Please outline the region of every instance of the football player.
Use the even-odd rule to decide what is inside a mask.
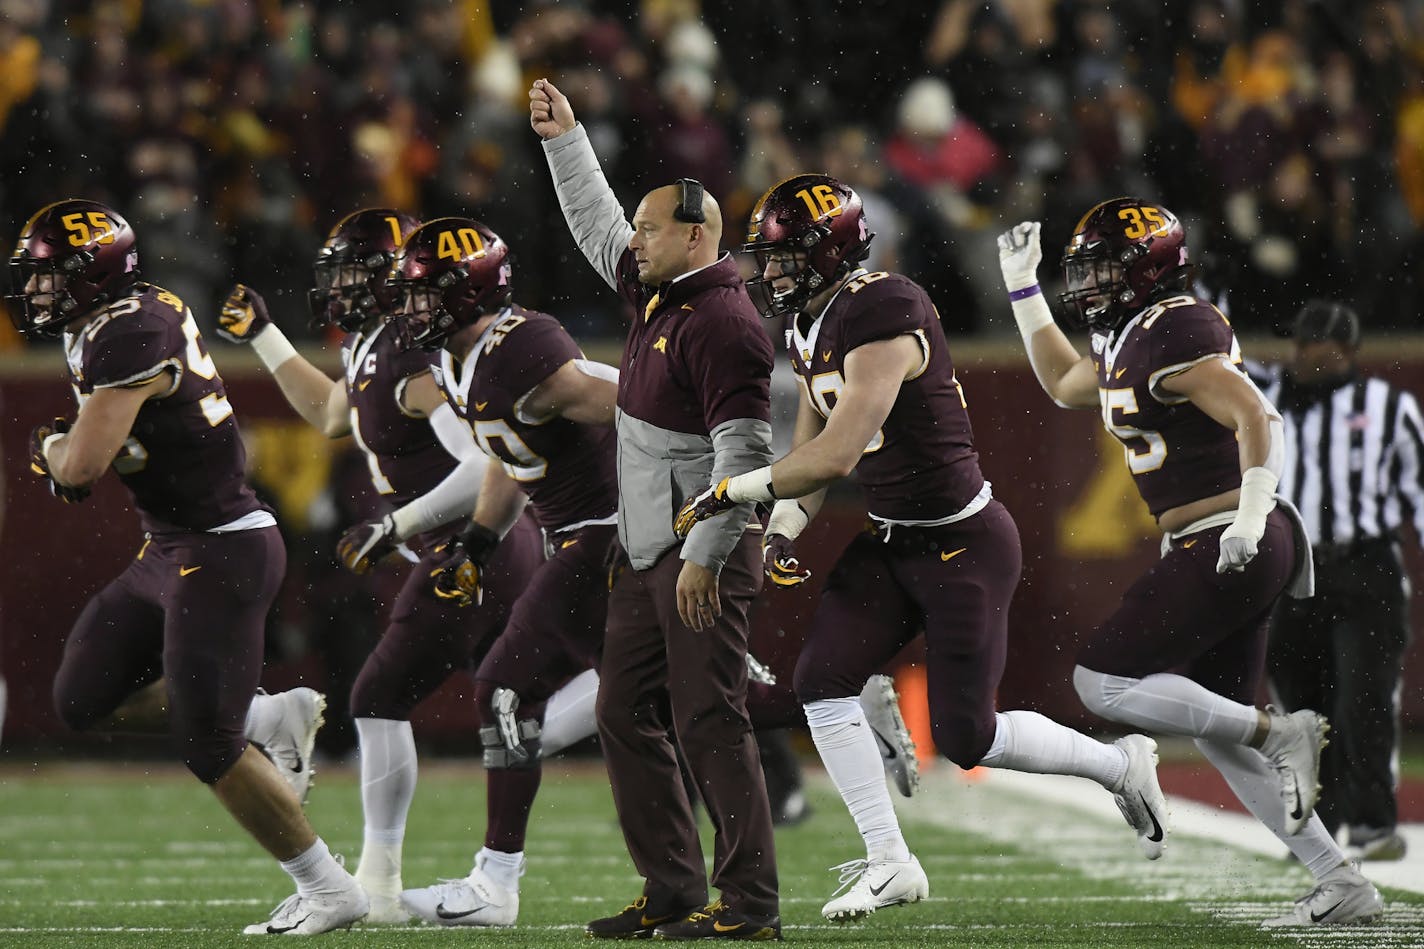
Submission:
[[[1155,743],[1141,734],[1102,744],[1032,711],[996,711],[995,694],[1005,663],[1009,606],[1022,569],[1018,530],[980,471],[963,389],[957,378],[938,315],[922,288],[902,275],[861,269],[872,238],[856,192],[826,175],[802,174],[772,187],[754,207],[743,252],[754,255],[759,275],[748,282],[768,316],[785,318],[787,348],[801,388],[792,451],[769,466],[718,482],[684,504],[675,522],[678,533],[747,501],[775,503],[764,540],[764,569],[775,584],[792,583],[803,574],[792,544],[822,504],[828,485],[854,472],[864,489],[873,526],[849,543],[826,582],[797,663],[794,682],[818,751],[865,841],[866,857],[841,864],[841,887],[821,909],[827,919],[845,921],[928,896],[929,880],[902,835],[880,768],[880,753],[856,698],[870,676],[924,630],[932,733],[940,750],[957,765],[1085,776],[1112,792],[1150,860],[1161,855],[1168,816],[1155,773]]]
[[[402,904],[425,921],[448,926],[509,926],[517,920],[527,822],[541,778],[541,735],[544,706],[559,686],[596,665],[602,648],[608,596],[607,563],[616,534],[617,508],[613,421],[618,371],[587,359],[557,319],[512,302],[510,249],[498,235],[474,219],[451,217],[427,222],[404,241],[392,269],[391,287],[403,304],[392,321],[407,351],[439,355],[433,373],[447,410],[456,414],[490,460],[471,521],[458,541],[463,556],[445,567],[434,583],[479,599],[489,568],[509,541],[506,535],[527,505],[543,529],[545,560],[523,585],[505,631],[477,668],[475,687],[488,788],[486,837],[468,876],[403,893]]]
[[[406,555],[416,562],[394,603],[385,632],[358,674],[349,700],[359,743],[365,823],[361,861],[355,874],[373,901],[367,923],[404,923],[410,917],[399,905],[404,828],[416,785],[417,762],[409,715],[458,668],[473,668],[503,628],[511,606],[538,561],[538,535],[531,523],[521,523],[489,566],[486,601],[479,610],[467,610],[464,596],[435,591],[429,579],[450,556],[449,544],[474,506],[487,465],[464,422],[447,406],[433,378],[431,354],[403,349],[385,320],[394,300],[386,278],[400,244],[419,224],[397,210],[377,208],[350,213],[335,225],[317,255],[309,303],[314,323],[343,329],[343,377],[333,380],[299,354],[270,318],[261,295],[238,284],[223,307],[218,332],[233,342],[250,344],[296,411],[331,438],[352,435],[366,457],[374,489],[392,508],[382,518],[350,528],[339,541],[337,554],[345,566],[362,575],[387,558]]]
[[[1247,808],[1282,840],[1318,882],[1288,913],[1265,925],[1329,925],[1378,920],[1383,905],[1377,890],[1349,863],[1313,811],[1326,722],[1310,709],[1286,715],[1254,707],[1266,646],[1266,621],[1280,595],[1310,596],[1312,583],[1310,548],[1297,513],[1275,493],[1284,449],[1280,416],[1243,372],[1237,341],[1223,313],[1187,291],[1190,269],[1184,229],[1172,212],[1151,200],[1124,196],[1095,205],[1076,225],[1062,260],[1066,289],[1059,298],[1070,326],[1091,331],[1091,352],[1081,355],[1053,319],[1038,282],[1039,223],[1025,222],[998,237],[1001,266],[1012,309],[1038,380],[1056,405],[1100,411],[1105,428],[1123,444],[1125,461],[1141,495],[1163,532],[1162,555],[1125,593],[1118,608],[1080,650],[1073,683],[1086,707],[1106,719],[1193,739]]]
[[[188,307],[171,292],[140,280],[136,236],[122,216],[99,202],[72,199],[45,206],[27,221],[11,259],[13,320],[25,335],[61,336],[79,412],[72,424],[63,419],[35,428],[30,445],[32,469],[65,501],[81,501],[110,466],[130,491],[145,536],[131,566],[87,603],[69,636],[53,689],[60,718],[73,729],[141,730],[166,726],[189,768],[296,882],[297,890],[266,922],[247,927],[247,934],[314,934],[349,925],[367,914],[367,896],[311,829],[294,789],[245,735],[250,717],[261,733],[289,732],[308,754],[320,716],[320,696],[303,689],[299,709],[275,696],[252,700],[262,671],[264,623],[285,568],[285,549],[272,513],[261,504],[245,481],[245,452],[227,393]]]

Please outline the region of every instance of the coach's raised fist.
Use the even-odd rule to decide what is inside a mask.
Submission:
[[[534,131],[544,140],[549,140],[570,131],[575,127],[576,121],[567,97],[546,79],[539,79],[534,82],[529,91],[530,107],[530,124]]]

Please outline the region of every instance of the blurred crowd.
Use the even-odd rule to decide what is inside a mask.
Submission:
[[[545,75],[567,92],[628,209],[646,187],[697,176],[722,200],[733,244],[758,194],[790,173],[819,169],[859,189],[877,237],[871,266],[902,270],[928,287],[950,332],[982,332],[1007,327],[992,235],[1020,219],[1044,220],[1049,271],[1081,212],[1106,197],[1136,192],[1172,207],[1185,222],[1204,290],[1224,301],[1238,330],[1279,331],[1309,296],[1353,302],[1370,328],[1420,328],[1424,242],[1424,0],[923,0],[525,0],[0,0],[0,219],[8,242],[38,205],[67,196],[96,197],[125,212],[138,231],[145,275],[179,293],[208,324],[225,289],[236,279],[263,289],[289,334],[305,332],[304,293],[316,247],[337,218],[362,206],[391,205],[422,215],[471,214],[488,222],[515,248],[518,299],[561,316],[578,336],[622,336],[620,306],[580,258],[558,213],[538,143],[526,124],[528,82]]]

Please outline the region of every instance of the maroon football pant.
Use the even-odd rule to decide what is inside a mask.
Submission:
[[[925,634],[927,685],[933,738],[939,750],[962,768],[973,767],[987,753],[995,733],[995,695],[1005,665],[1009,606],[1021,571],[1022,554],[1016,525],[1006,508],[992,500],[981,512],[957,523],[933,528],[892,527],[887,534],[862,533],[848,545],[828,577],[797,664],[794,681],[801,702],[858,696],[870,675],[879,671],[921,631]]]
[[[1269,515],[1257,554],[1241,573],[1216,573],[1221,529],[1206,529],[1181,538],[1124,593],[1121,604],[1080,650],[1078,664],[1094,672],[1134,678],[1175,670],[1213,692],[1244,704],[1254,704],[1264,666],[1269,612],[1295,572],[1297,553],[1290,518],[1278,508]]]
[[[552,536],[552,556],[537,568],[513,607],[505,632],[496,640],[476,670],[475,694],[481,724],[492,724],[491,705],[496,687],[510,689],[519,697],[517,719],[532,719],[542,724],[545,703],[556,690],[574,676],[596,665],[602,649],[609,594],[604,560],[617,533],[614,525],[596,525]],[[537,758],[525,767],[488,771],[486,848],[510,853],[523,851],[529,816],[541,779],[541,767]]]
[[[542,538],[531,519],[522,517],[498,546],[483,576],[483,600],[480,606],[460,607],[433,594],[432,573],[445,555],[431,550],[415,565],[395,601],[386,630],[362,668],[353,686],[350,705],[352,716],[407,721],[415,708],[457,670],[473,670],[504,628],[514,604],[542,559]]]
[[[645,571],[623,570],[610,596],[597,706],[599,728],[615,803],[628,849],[652,905],[697,906],[706,903],[708,881],[693,812],[683,785],[669,732],[672,728],[716,832],[711,881],[727,904],[748,915],[776,915],[779,901],[771,818],[759,757],[746,710],[749,609],[763,582],[759,533],[743,535],[719,576],[722,615],[713,627],[696,633],[680,621],[676,601],[676,582],[683,565],[676,547]]]
[[[52,691],[59,716],[71,728],[82,731],[109,717],[129,696],[162,677],[166,682],[170,733],[185,764],[201,780],[210,785],[226,773],[246,748],[245,727],[247,713],[262,672],[265,619],[285,571],[286,551],[278,529],[270,527],[219,534],[190,532],[151,535],[133,562],[87,604],[69,635]]]

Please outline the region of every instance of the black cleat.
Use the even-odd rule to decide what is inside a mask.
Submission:
[[[685,918],[697,907],[685,907],[675,908],[668,912],[649,912],[648,897],[640,896],[617,915],[594,920],[587,924],[585,930],[587,936],[591,938],[622,939],[641,939],[652,938],[656,926]]]
[[[702,910],[692,913],[682,920],[658,925],[653,932],[653,938],[663,940],[727,939],[754,941],[778,941],[782,939],[780,916],[750,917],[727,906],[719,899]]]

